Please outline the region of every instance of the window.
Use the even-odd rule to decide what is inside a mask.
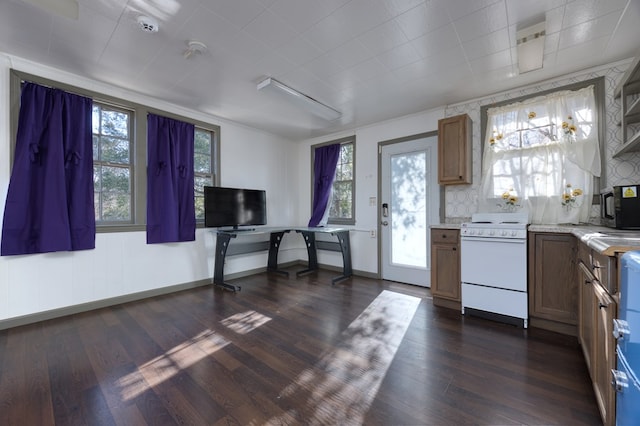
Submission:
[[[132,140],[131,130],[132,118],[132,112],[111,107],[94,102],[92,118],[93,140],[94,186],[94,199],[96,224],[115,223],[133,223],[132,181],[134,174],[131,152]]]
[[[10,71],[11,132],[14,144],[17,130],[21,89],[21,82],[30,81],[46,86],[59,88],[68,92],[84,95],[93,99],[93,114],[92,118],[94,169],[94,202],[96,222],[98,232],[140,231],[146,228],[146,191],[147,187],[146,166],[147,155],[146,146],[147,125],[145,118],[149,112],[191,123],[196,126],[195,135],[194,170],[195,174],[194,189],[197,222],[202,226],[204,221],[203,198],[203,185],[219,185],[219,158],[220,130],[218,126],[162,111],[121,99],[14,70]]]
[[[336,174],[332,189],[332,194],[330,202],[328,224],[355,224],[355,184],[354,180],[355,168],[355,137],[350,137],[333,141],[319,145],[312,146],[312,157],[313,157],[316,148],[323,145],[328,145],[340,143],[340,153],[336,169]],[[314,159],[312,158],[312,165]]]
[[[216,168],[214,162],[215,159],[214,152],[215,131],[209,130],[196,127],[195,131],[194,152],[194,186],[196,221],[200,222],[204,222],[204,186],[210,186],[216,183],[214,171]]]
[[[574,90],[561,90],[501,106],[489,108],[487,114],[480,202],[482,211],[527,211],[533,223],[579,223],[588,221],[592,199],[597,190],[594,186],[594,177],[599,177],[601,168],[598,118],[594,84]]]

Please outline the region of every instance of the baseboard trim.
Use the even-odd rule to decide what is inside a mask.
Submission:
[[[212,279],[208,278],[191,282],[184,283],[123,295],[69,306],[35,313],[11,318],[0,321],[0,330],[3,330],[70,315],[89,311],[106,307],[118,305],[143,299],[195,288],[208,285],[212,285]],[[231,280],[245,277],[261,273],[266,271],[266,267],[244,271],[225,275],[225,280]],[[302,261],[293,261],[279,264],[279,267],[284,268],[300,265],[306,266],[308,262]],[[377,279],[377,274],[361,271],[353,271],[354,275]],[[330,265],[319,265],[319,268],[334,271],[342,271],[342,268]]]
[[[98,300],[40,312],[12,318],[4,320],[0,320],[0,330],[11,328],[70,315],[89,311],[106,307],[122,304],[139,300],[203,286],[208,285],[212,285],[212,279],[204,279],[191,282],[173,285],[114,297],[105,299]]]

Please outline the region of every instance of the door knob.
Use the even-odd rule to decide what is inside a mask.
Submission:
[[[383,221],[380,223],[384,226],[388,226],[388,221]]]

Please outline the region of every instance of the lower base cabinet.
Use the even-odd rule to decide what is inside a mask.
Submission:
[[[615,391],[611,383],[611,371],[616,365],[615,339],[613,335],[613,319],[617,317],[617,303],[601,284],[594,274],[594,267],[591,263],[590,249],[586,249],[582,243],[579,252],[580,261],[578,265],[577,282],[579,293],[579,319],[578,336],[593,385],[594,392],[603,424],[607,426],[615,424]]]
[[[434,305],[442,306],[454,309],[461,309],[460,258],[460,232],[456,229],[431,229],[431,290]]]

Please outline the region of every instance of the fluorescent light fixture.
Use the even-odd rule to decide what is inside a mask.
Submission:
[[[518,65],[520,74],[542,68],[543,64],[545,31],[545,21],[530,27],[517,31],[517,43]]]
[[[257,85],[257,90],[264,90],[276,92],[287,96],[291,100],[307,111],[324,119],[330,121],[336,120],[342,116],[341,112],[334,109],[272,78],[266,78]]]

